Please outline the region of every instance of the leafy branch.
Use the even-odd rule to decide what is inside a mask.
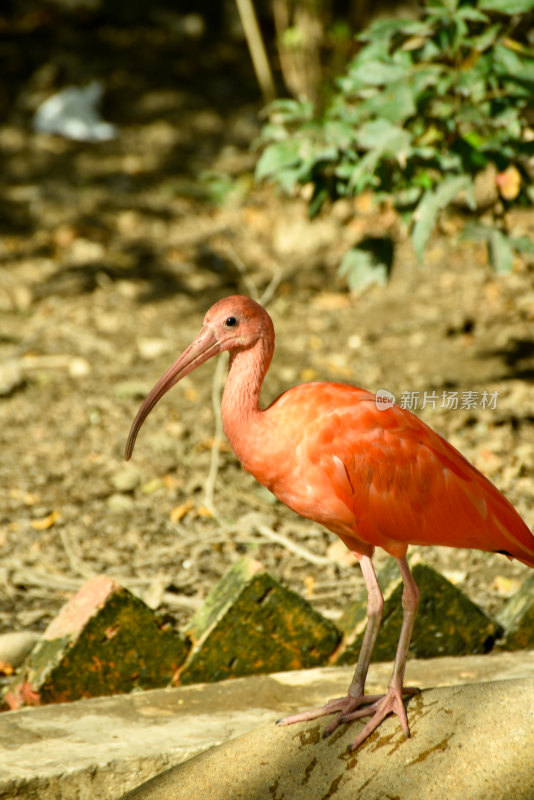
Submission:
[[[324,110],[310,102],[283,98],[270,105],[261,136],[262,153],[257,165],[256,178],[273,180],[289,193],[301,186],[312,185],[309,214],[316,215],[327,201],[371,190],[378,200],[392,203],[409,227],[416,253],[421,260],[440,213],[460,197],[475,216],[483,210],[476,195],[477,179],[490,167],[494,170],[493,221],[482,236],[487,242],[490,261],[499,270],[510,269],[517,241],[507,235],[503,212],[514,205],[530,206],[534,200],[534,188],[531,181],[534,134],[527,119],[534,95],[534,53],[515,35],[522,15],[533,9],[533,0],[430,0],[416,20],[380,20],[360,36],[361,48],[337,83]],[[350,279],[352,264],[369,282],[369,270],[363,269],[364,260],[353,255],[341,267]],[[384,280],[384,271],[377,270],[378,280]]]

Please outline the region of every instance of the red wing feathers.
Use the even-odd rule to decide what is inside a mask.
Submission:
[[[482,474],[436,432],[408,411],[397,406],[384,410],[377,408],[372,394],[350,387],[330,384],[329,394],[339,387],[336,406],[332,409],[331,398],[327,408],[319,415],[306,447],[308,456],[320,466],[328,478],[331,488],[353,515],[355,536],[360,540],[382,547],[394,555],[403,555],[408,544],[439,545],[505,552],[534,567],[534,536],[509,502]]]

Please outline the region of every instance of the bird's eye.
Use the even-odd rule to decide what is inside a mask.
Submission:
[[[226,319],[225,324],[228,327],[232,327],[237,325],[238,321],[236,317],[232,316],[231,316]]]

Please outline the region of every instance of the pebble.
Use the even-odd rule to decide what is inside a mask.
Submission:
[[[138,348],[140,356],[145,360],[153,360],[166,353],[169,351],[170,347],[169,341],[162,338],[146,338],[138,340]]]
[[[0,396],[9,396],[17,389],[23,385],[25,381],[24,373],[19,362],[13,361],[7,361],[0,365]]]
[[[141,473],[139,469],[133,465],[128,464],[122,467],[111,475],[111,484],[118,492],[125,493],[133,492],[141,482]]]
[[[130,512],[134,502],[132,497],[128,494],[114,493],[107,500],[108,509],[113,513],[123,513]]]
[[[71,376],[75,378],[80,377],[85,377],[90,373],[91,369],[89,362],[85,358],[81,357],[75,357],[70,361],[68,369]]]
[[[39,633],[32,631],[21,631],[19,632],[9,632],[0,635],[0,663],[9,664],[11,667],[16,668],[21,665],[28,654],[29,654],[40,637]]]

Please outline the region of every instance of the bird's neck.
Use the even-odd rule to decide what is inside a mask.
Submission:
[[[221,411],[224,432],[233,450],[246,469],[251,469],[247,463],[254,448],[250,446],[253,439],[257,442],[264,413],[260,406],[260,396],[262,384],[273,354],[274,342],[260,338],[254,346],[249,349],[231,352],[230,356],[227,382],[223,393]]]

